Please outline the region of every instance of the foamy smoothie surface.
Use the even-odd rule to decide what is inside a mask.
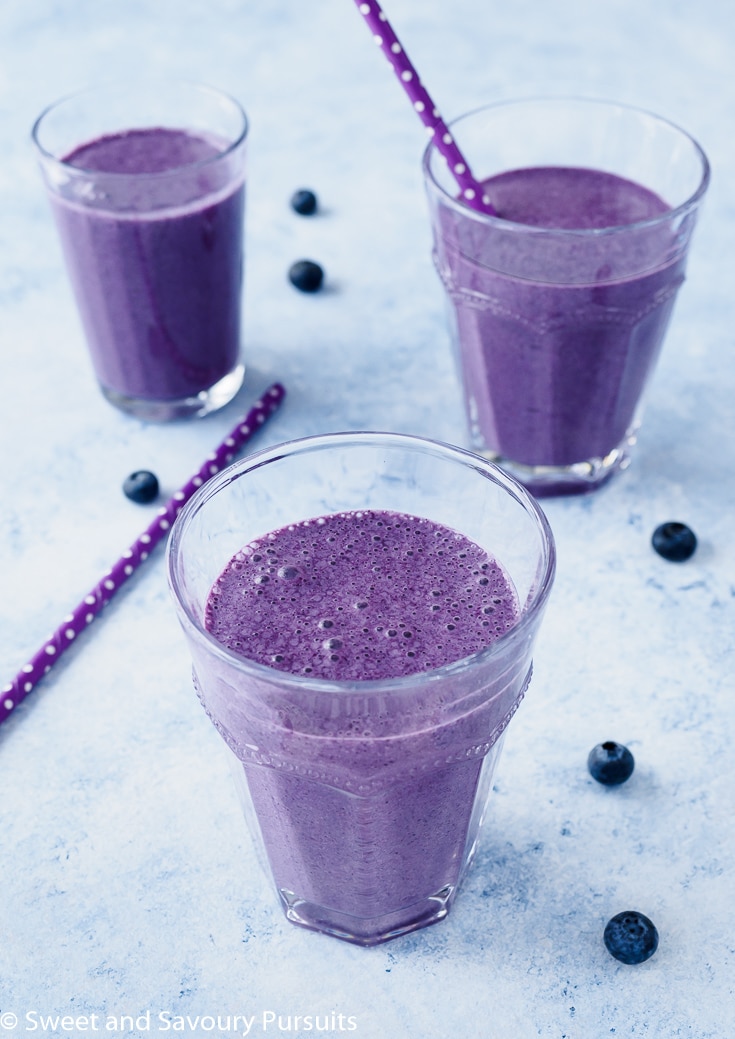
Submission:
[[[624,226],[653,218],[668,211],[666,203],[652,191],[627,179],[596,169],[566,167],[531,167],[502,173],[486,180],[484,185],[502,219],[546,229],[600,229]]]
[[[356,511],[329,515],[291,525],[252,542],[233,557],[211,589],[205,613],[205,626],[228,649],[258,663],[296,674],[335,680],[362,680],[398,677],[429,670],[464,658],[487,646],[517,623],[519,612],[516,594],[500,565],[475,543],[451,529],[422,518],[382,511]]]
[[[157,127],[142,129],[133,129],[100,137],[78,146],[65,157],[64,161],[77,168],[116,174],[152,174],[165,172],[210,159],[221,153],[222,149],[206,138],[177,129]]]

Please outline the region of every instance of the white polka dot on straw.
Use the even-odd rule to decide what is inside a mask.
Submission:
[[[66,616],[61,624],[9,683],[3,687],[0,702],[0,724],[4,721],[71,645],[76,642],[76,638],[108,603],[122,585],[149,556],[150,552],[165,536],[181,507],[212,475],[227,464],[226,460],[231,458],[278,408],[285,396],[285,390],[281,384],[275,382],[262,396],[244,419],[240,419],[237,425],[214,453],[210,455],[198,472],[159,510],[156,518],[76,607]]]
[[[475,180],[470,168],[444,122],[377,0],[354,0],[375,40],[390,63],[416,111],[432,137],[437,148],[447,162],[465,201],[473,208],[491,215],[497,215],[484,192],[481,184]]]

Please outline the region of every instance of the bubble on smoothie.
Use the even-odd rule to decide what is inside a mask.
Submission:
[[[301,572],[299,568],[293,565],[284,565],[279,568],[277,572],[278,577],[283,580],[293,580],[300,576]]]

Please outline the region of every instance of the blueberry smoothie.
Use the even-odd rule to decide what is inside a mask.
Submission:
[[[440,683],[430,680],[436,669],[482,651],[514,628],[521,612],[515,590],[501,565],[467,537],[423,518],[379,510],[326,515],[274,531],[238,551],[212,586],[205,610],[205,629],[228,650],[273,670],[311,679],[286,695],[271,695],[266,681],[256,707],[235,703],[225,682],[201,681],[194,676],[209,714],[238,757],[275,881],[288,916],[296,922],[368,945],[442,917],[448,909],[475,843],[503,731],[518,704],[530,676],[529,659],[518,651],[483,684],[467,678],[458,663],[456,675]],[[319,695],[326,682],[348,683],[339,697]],[[406,679],[404,689],[390,691],[393,679]]]
[[[155,127],[102,136],[74,149],[61,160],[95,182],[94,196],[52,192],[51,198],[66,260],[99,383],[109,395],[122,399],[174,401],[192,398],[218,383],[237,367],[240,350],[240,310],[244,192],[242,177],[225,182],[214,161],[227,149],[224,141],[176,129]]]
[[[571,467],[592,461],[603,468],[635,430],[639,401],[657,359],[678,290],[683,281],[685,257],[671,226],[661,219],[670,209],[660,197],[638,183],[595,169],[558,166],[511,169],[483,182],[500,218],[480,224],[439,203],[434,223],[436,264],[449,296],[454,338],[474,447],[490,456],[528,467]]]

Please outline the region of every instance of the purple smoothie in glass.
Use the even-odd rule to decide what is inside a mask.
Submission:
[[[460,352],[468,414],[483,449],[526,466],[570,466],[592,458],[603,459],[618,448],[635,425],[637,407],[661,346],[684,271],[684,256],[661,265],[669,229],[644,225],[669,211],[659,196],[636,183],[593,169],[553,167],[511,170],[483,181],[502,221],[532,227],[541,232],[532,243],[497,222],[482,241],[478,232],[470,250],[465,229],[448,215],[442,224],[437,245],[437,265],[454,304],[455,336]],[[601,232],[585,240],[542,235],[544,230],[592,230]],[[604,230],[641,223],[639,234],[617,239]],[[625,274],[631,267],[640,273]]]
[[[628,465],[640,423],[642,405],[684,275],[688,248],[709,180],[709,163],[699,144],[681,128],[653,113],[614,102],[568,97],[539,97],[497,102],[464,114],[449,126],[495,210],[493,215],[470,208],[459,196],[455,177],[432,141],[423,155],[423,170],[431,217],[436,268],[444,285],[457,368],[463,383],[469,440],[473,449],[494,461],[537,495],[591,492]]]
[[[212,587],[205,611],[205,628],[229,650],[268,667],[319,680],[366,681],[365,693],[348,694],[339,707],[320,708],[317,693],[244,716],[233,703],[224,709],[225,688],[204,698],[213,720],[243,762],[247,788],[278,890],[288,915],[297,921],[368,945],[437,917],[437,906],[450,904],[477,835],[502,733],[525,688],[526,670],[519,678],[510,664],[496,676],[494,687],[469,688],[458,678],[455,689],[425,681],[404,699],[383,695],[374,681],[425,673],[483,650],[515,625],[519,616],[518,597],[503,569],[485,551],[464,536],[428,520],[391,512],[367,511],[329,515],[283,528],[257,540],[235,555]]]
[[[169,583],[192,658],[193,680],[203,707],[229,748],[243,807],[289,921],[361,945],[373,945],[445,918],[475,849],[505,731],[531,680],[533,649],[555,572],[555,550],[549,525],[533,497],[485,459],[448,445],[396,433],[332,433],[280,444],[233,464],[201,487],[176,518],[168,545]]]
[[[237,366],[240,349],[240,311],[244,193],[242,178],[223,187],[211,161],[224,152],[226,141],[161,126],[103,136],[75,148],[61,160],[71,167],[99,174],[97,197],[76,199],[52,192],[51,201],[98,381],[111,396],[125,399],[176,401],[194,397],[218,383]]]

